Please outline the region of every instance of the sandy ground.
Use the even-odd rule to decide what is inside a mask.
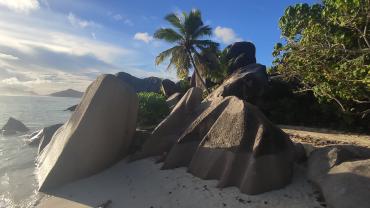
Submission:
[[[338,144],[355,145],[370,148],[370,135],[353,134],[333,131],[323,129],[319,129],[300,127],[288,126],[278,125],[285,132],[290,135],[290,137],[294,142],[298,142],[302,143],[311,144],[316,147]]]
[[[36,207],[43,208],[67,208],[97,207],[110,199],[111,203],[107,208],[121,207],[134,208],[170,208],[174,207],[183,208],[201,208],[210,207],[214,208],[223,207],[232,207],[236,208],[241,207],[260,208],[264,207],[285,208],[316,208],[320,207],[318,192],[314,190],[312,186],[305,179],[303,170],[297,167],[295,171],[295,175],[292,183],[285,188],[253,196],[243,194],[235,187],[230,187],[222,189],[216,188],[217,181],[213,180],[202,180],[187,173],[185,168],[181,168],[170,170],[160,170],[161,164],[155,164],[153,158],[149,158],[131,163],[126,163],[126,161],[122,161],[113,167],[97,175],[67,185],[57,190],[53,191],[52,196],[44,196]]]

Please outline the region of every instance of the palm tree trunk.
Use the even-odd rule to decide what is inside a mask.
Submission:
[[[207,87],[204,81],[200,75],[200,74],[197,68],[193,58],[190,51],[188,50],[187,52],[193,66],[194,70],[196,74],[199,78],[202,84],[206,90],[209,95],[210,92]],[[196,81],[196,76],[195,79]]]

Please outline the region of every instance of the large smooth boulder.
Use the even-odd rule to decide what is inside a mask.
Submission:
[[[161,84],[163,92],[166,97],[169,97],[175,93],[180,92],[181,92],[181,90],[179,86],[175,83],[172,81],[168,79],[164,79]]]
[[[138,106],[138,99],[135,91],[128,85],[123,82],[113,75],[101,75],[89,86],[78,107],[69,120],[61,127],[57,130],[49,143],[37,158],[38,165],[37,172],[37,177],[39,184],[39,190],[46,191],[73,181],[93,175],[103,170],[112,165],[123,157],[127,155],[131,144],[132,137],[135,131]]]
[[[268,76],[266,72],[266,66],[259,64],[251,64],[247,66],[242,68],[235,72],[216,89],[205,99],[208,100],[221,100],[227,96],[235,96],[250,103],[254,104],[258,103],[259,100],[262,96],[265,90],[268,85]]]
[[[41,136],[39,144],[38,149],[38,154],[40,154],[43,149],[49,144],[54,134],[63,124],[57,124],[50,126],[43,129],[42,132],[42,138]]]
[[[219,102],[214,103],[195,119],[177,139],[167,156],[163,165],[163,169],[175,168],[183,166],[188,167],[188,171],[194,175],[203,179],[219,179],[218,187],[236,186],[240,188],[241,192],[248,194],[256,194],[284,187],[291,181],[293,165],[295,158],[295,147],[287,135],[280,129],[267,120],[261,112],[254,106],[236,97],[228,97]]]
[[[161,155],[169,151],[172,146],[181,135],[182,133],[200,112],[196,108],[201,104],[202,98],[202,90],[198,88],[191,88],[181,99],[174,108],[168,116],[155,128],[150,137],[144,144],[142,150],[136,153],[132,158],[133,160],[147,157],[152,156],[156,156]]]
[[[256,53],[256,49],[253,43],[244,41],[242,42],[236,42],[226,47],[225,52],[226,50],[226,57],[227,61],[231,64],[228,69],[228,73],[231,74],[241,67],[256,63],[256,59],[255,55]]]
[[[22,122],[12,117],[10,117],[7,122],[3,127],[1,130],[1,132],[5,135],[11,135],[15,134],[19,132],[23,133],[29,131],[29,128],[25,126]]]
[[[161,82],[162,81],[160,78],[156,77],[149,77],[141,79],[124,72],[118,72],[116,75],[118,79],[129,85],[137,92],[153,92],[158,93],[160,92]]]
[[[370,203],[369,193],[370,195],[370,149],[347,145],[348,146],[343,145],[341,146],[330,146],[313,151],[310,156],[308,162],[308,179],[320,188],[327,204],[331,207],[336,208],[352,208],[350,207],[367,208]]]

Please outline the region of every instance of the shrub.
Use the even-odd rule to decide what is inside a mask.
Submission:
[[[157,124],[169,114],[169,108],[166,103],[166,98],[162,95],[157,93],[151,92],[140,92],[139,94],[138,92],[139,103],[138,122],[138,126],[142,127],[147,126],[152,126]]]

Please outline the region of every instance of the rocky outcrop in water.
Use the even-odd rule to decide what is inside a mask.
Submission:
[[[42,138],[41,136],[40,141],[38,147],[38,154],[40,154],[43,149],[49,144],[52,138],[55,133],[63,124],[56,124],[51,126],[50,126],[43,129],[42,132]]]
[[[141,79],[124,72],[120,72],[116,74],[117,78],[129,85],[137,92],[153,92],[158,93],[160,92],[161,82],[162,81],[160,78],[156,77],[150,77]]]
[[[62,124],[56,124],[44,128],[38,131],[31,134],[27,142],[29,146],[30,144],[31,146],[38,145],[39,145],[41,141],[45,140],[44,143],[47,141],[50,141],[51,138],[55,132]],[[39,151],[40,153],[40,150]]]
[[[59,128],[37,159],[38,164],[37,175],[40,190],[45,191],[58,186],[86,177],[90,176],[110,166],[127,155],[131,144],[132,137],[135,131],[138,105],[138,99],[136,93],[129,85],[125,84],[113,75],[100,75],[89,87],[77,109],[72,115],[65,125]]]
[[[71,106],[64,110],[65,111],[75,111],[78,105],[75,105]]]
[[[30,130],[29,129],[29,128],[25,126],[22,122],[12,117],[10,117],[7,122],[2,128],[1,131],[3,135],[13,135],[19,133],[24,133]]]

